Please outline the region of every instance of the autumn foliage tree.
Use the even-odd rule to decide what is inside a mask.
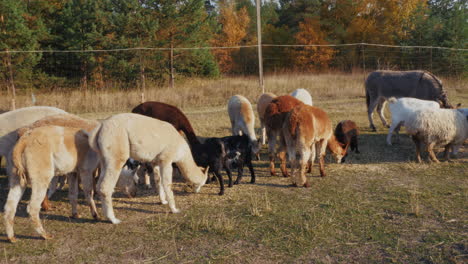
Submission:
[[[221,2],[219,20],[221,25],[221,29],[216,35],[212,42],[212,46],[223,47],[231,47],[241,45],[246,36],[250,20],[246,8],[244,7],[236,11],[235,5],[231,1]],[[221,72],[228,73],[232,71],[236,66],[234,62],[233,56],[235,52],[240,51],[237,47],[236,49],[218,49],[212,50],[215,56],[219,65]]]
[[[299,48],[292,53],[293,61],[298,70],[303,71],[310,71],[328,68],[334,56],[335,52],[334,48],[319,45],[324,45],[330,44],[325,40],[326,34],[320,30],[320,26],[319,21],[305,17],[304,21],[299,23],[299,32],[295,34],[296,44],[303,45],[317,45],[319,46],[306,46]]]

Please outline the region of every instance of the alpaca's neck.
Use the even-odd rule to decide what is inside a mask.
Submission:
[[[188,151],[184,156],[184,157],[179,160],[176,164],[184,178],[192,182],[200,182],[199,176],[200,177],[204,176],[203,175],[203,174],[194,161],[190,151]]]
[[[329,139],[328,144],[327,146],[330,151],[335,154],[340,154],[340,151],[344,149],[343,148],[339,143],[334,135],[331,135],[333,136]]]

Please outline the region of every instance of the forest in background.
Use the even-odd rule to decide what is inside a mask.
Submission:
[[[2,90],[18,89],[51,90],[62,88],[101,89],[118,89],[143,88],[149,84],[165,85],[176,78],[197,77],[215,78],[220,76],[257,75],[258,69],[256,19],[255,0],[157,0],[1,0],[0,6],[0,86]],[[262,1],[261,14],[264,66],[265,73],[286,72],[314,73],[336,71],[350,72],[359,69],[424,69],[440,74],[466,77],[468,72],[468,54],[466,50],[468,41],[468,1],[445,0],[278,0],[274,1]],[[341,46],[349,43],[370,43],[390,45],[443,47],[452,49],[413,48],[409,49],[356,45]]]

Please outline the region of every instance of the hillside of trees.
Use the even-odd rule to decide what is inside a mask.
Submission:
[[[194,76],[211,78],[228,75],[255,75],[258,71],[256,19],[255,1],[245,0],[72,0],[1,0],[0,5],[0,89],[7,90],[13,85],[17,88],[52,89],[59,87],[104,89],[110,87],[124,89],[145,86],[145,83],[166,84],[174,79]],[[264,72],[321,72],[333,70],[346,72],[356,69],[390,68],[399,69],[409,69],[420,68],[449,75],[466,76],[468,71],[468,51],[459,49],[466,49],[468,42],[468,1],[446,0],[278,0],[274,1],[261,1]],[[436,49],[420,48],[406,49],[357,45],[343,46],[351,43],[369,43],[390,45],[446,47],[452,49]]]

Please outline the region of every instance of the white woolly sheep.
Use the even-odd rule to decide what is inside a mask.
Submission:
[[[439,162],[434,153],[433,148],[438,145],[445,146],[445,158],[449,160],[449,150],[452,146],[455,155],[458,149],[468,137],[468,119],[461,113],[454,109],[424,109],[422,110],[418,110],[405,121],[406,132],[412,135],[412,138],[416,146],[416,157],[418,162],[421,162],[420,151],[421,153],[421,143],[426,144],[430,159],[435,162]]]
[[[308,105],[311,106],[313,105],[312,97],[309,92],[305,89],[301,88],[297,88],[299,89],[294,90],[290,95],[303,102],[303,103]]]
[[[437,102],[408,97],[398,98],[392,97],[388,99],[390,112],[392,117],[392,122],[386,139],[388,145],[392,145],[391,140],[392,135],[395,130],[397,136],[401,126],[404,126],[405,120],[409,120],[410,116],[414,114],[416,110],[429,109],[439,109],[440,105]]]
[[[257,103],[257,110],[260,122],[262,140],[261,141],[263,145],[266,143],[266,135],[265,122],[264,117],[265,111],[268,105],[276,96],[275,94],[271,93],[264,93],[258,98]]]
[[[245,97],[241,95],[234,95],[229,99],[228,104],[228,112],[231,123],[232,133],[233,136],[242,135],[247,135],[252,143],[252,151],[255,155],[259,153],[259,148],[254,129],[255,118],[254,113],[252,109],[251,103]]]
[[[49,185],[54,176],[68,174],[69,180],[69,197],[72,207],[72,217],[78,217],[77,209],[78,183],[77,175],[80,177],[86,199],[90,207],[93,217],[97,220],[97,213],[95,204],[93,200],[93,173],[99,163],[98,155],[89,146],[87,134],[80,128],[75,128],[56,126],[42,126],[27,131],[20,137],[11,154],[12,163],[8,168],[10,172],[10,189],[4,211],[4,218],[7,236],[10,242],[15,242],[13,224],[17,206],[29,181],[32,190],[30,202],[27,208],[36,231],[45,239],[52,238],[44,229],[39,218],[40,206]],[[130,179],[120,181],[126,184],[127,191],[132,192],[136,191],[134,183],[131,176],[125,175]]]
[[[113,224],[117,224],[121,221],[115,217],[112,205],[112,194],[118,178],[119,172],[127,160],[131,158],[143,162],[149,162],[154,167],[158,166],[161,173],[161,185],[168,199],[169,207],[174,214],[179,212],[175,205],[174,196],[171,188],[172,184],[172,163],[176,163],[183,176],[193,184],[197,193],[205,183],[207,178],[208,169],[204,172],[195,164],[188,144],[171,124],[160,120],[137,114],[125,113],[112,116],[105,120],[89,134],[89,144],[101,156],[101,175],[97,184],[97,188],[102,204],[103,213]],[[164,203],[165,198],[161,192],[160,197]]]

